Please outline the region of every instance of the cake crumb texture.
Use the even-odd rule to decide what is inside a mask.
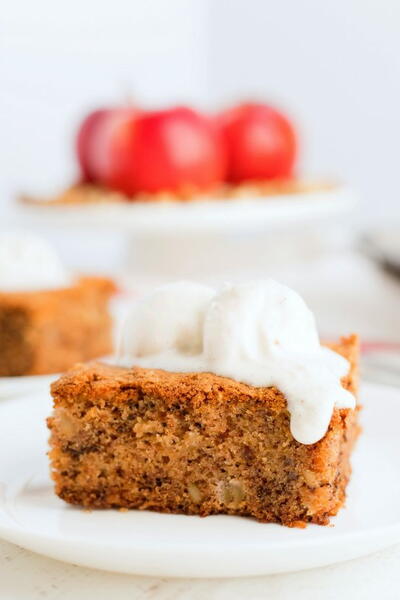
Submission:
[[[326,435],[317,444],[305,445],[297,442],[290,433],[290,418],[284,396],[275,388],[258,388],[209,373],[177,373],[141,368],[124,368],[93,363],[78,365],[52,385],[55,411],[47,421],[51,432],[49,453],[56,493],[65,501],[88,508],[128,508],[152,510],[169,513],[197,514],[203,516],[220,513],[255,517],[258,521],[280,523],[290,526],[303,526],[309,522],[326,525],[344,503],[346,486],[350,476],[350,454],[358,434],[357,409],[335,409]],[[329,346],[350,361],[350,373],[341,381],[344,387],[357,394],[358,339],[354,335]]]

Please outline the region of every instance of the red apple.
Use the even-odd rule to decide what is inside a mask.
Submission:
[[[110,111],[109,109],[99,109],[89,114],[83,121],[79,129],[76,141],[76,151],[81,170],[82,178],[87,181],[93,180],[94,176],[91,159],[95,145],[94,140],[97,131],[104,118]]]
[[[164,190],[178,192],[185,189],[208,190],[225,178],[227,164],[226,153],[222,135],[214,121],[188,108],[178,107],[166,110],[140,113],[135,109],[100,110],[93,113],[84,121],[78,134],[77,147],[78,157],[85,178],[129,195],[142,191],[152,193]]]
[[[78,132],[76,144],[77,155],[84,181],[104,182],[113,179],[116,168],[114,161],[118,159],[120,154],[124,155],[126,142],[127,132],[131,127],[138,114],[137,108],[112,108],[97,110],[89,114],[82,123]]]
[[[163,190],[178,191],[187,188],[194,188],[198,190],[208,190],[225,179],[227,163],[223,139],[219,130],[211,119],[187,107],[177,107],[171,109],[144,113],[138,118],[135,125],[130,168],[126,172],[126,177],[123,188],[125,192],[145,191],[151,193]]]
[[[297,151],[297,137],[294,127],[284,115],[267,104],[245,103],[226,111],[219,116],[218,120],[225,138],[229,158],[228,179],[232,182],[236,183],[246,180],[262,180],[283,177],[288,177],[292,175]]]

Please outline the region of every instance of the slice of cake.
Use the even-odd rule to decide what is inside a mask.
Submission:
[[[11,376],[55,373],[68,369],[77,362],[103,356],[112,352],[112,323],[108,308],[109,299],[116,287],[111,280],[100,277],[87,277],[73,278],[68,274],[51,248],[42,240],[31,235],[1,234],[0,239],[0,376]]]
[[[260,521],[281,523],[292,526],[313,523],[326,524],[343,504],[350,473],[350,454],[358,432],[356,403],[358,346],[356,337],[352,336],[328,347],[320,346],[312,315],[299,296],[287,288],[271,281],[227,287],[219,293],[205,287],[192,284],[176,284],[161,288],[136,306],[125,326],[121,348],[122,359],[138,366],[78,365],[52,385],[55,413],[47,420],[52,435],[50,457],[57,495],[68,502],[92,508],[122,507],[201,515],[221,513],[256,517]]]

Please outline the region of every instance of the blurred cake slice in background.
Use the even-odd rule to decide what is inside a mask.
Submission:
[[[112,323],[108,308],[109,299],[115,291],[115,285],[110,279],[99,277],[76,277],[66,270],[51,246],[33,234],[24,233],[4,233],[0,235],[0,376],[12,376],[46,374],[61,372],[69,368],[76,362],[107,355],[112,351]]]

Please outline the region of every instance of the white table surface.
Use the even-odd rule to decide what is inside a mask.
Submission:
[[[255,578],[200,580],[166,579],[132,576],[97,571],[66,564],[39,556],[6,542],[0,541],[0,598],[6,600],[117,600],[255,600],[266,598],[276,600],[309,600],[313,598],[321,600],[352,600],[363,599],[398,600],[400,583],[400,545],[385,550],[363,558],[323,568],[293,573]]]

